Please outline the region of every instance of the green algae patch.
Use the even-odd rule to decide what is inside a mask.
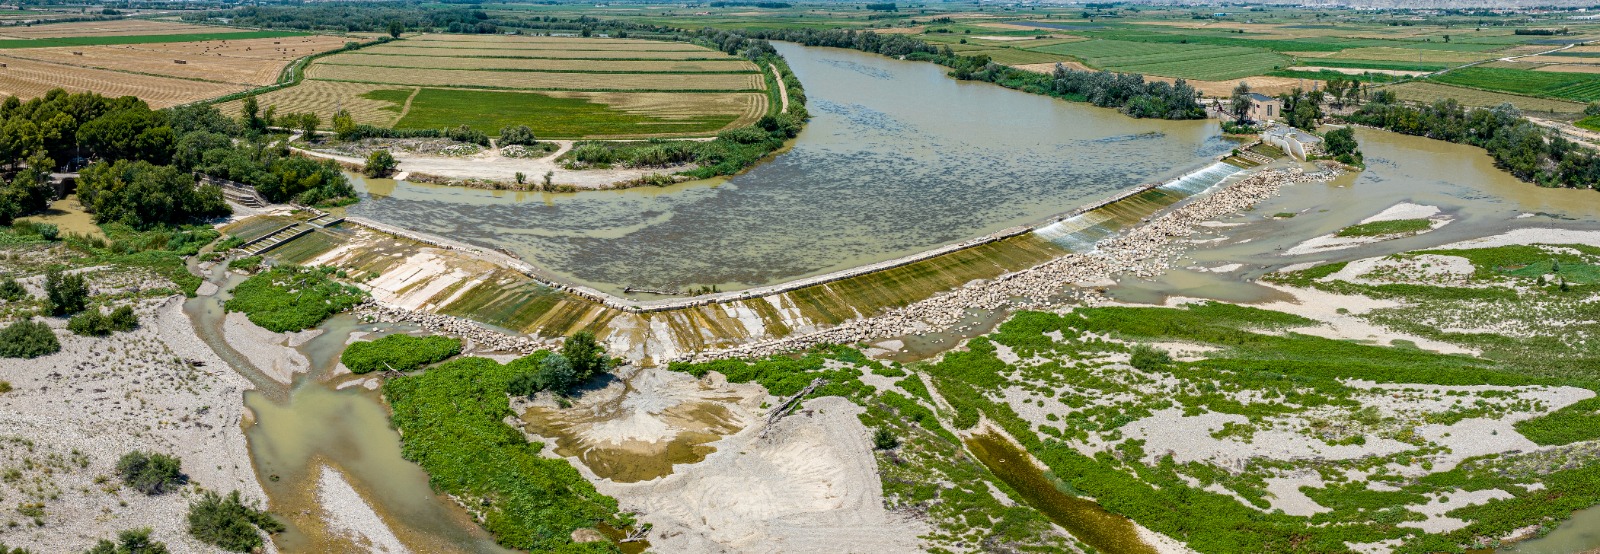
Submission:
[[[1140,539],[1134,524],[1127,518],[1108,512],[1095,502],[1064,493],[1031,462],[1028,454],[994,433],[981,433],[966,439],[968,448],[987,468],[1008,485],[1027,503],[1047,515],[1050,519],[1099,552],[1111,554],[1156,554],[1155,550]]]

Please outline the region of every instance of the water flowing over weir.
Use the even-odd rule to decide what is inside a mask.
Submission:
[[[1074,252],[1088,252],[1093,250],[1097,242],[1110,236],[1126,226],[1148,217],[1161,209],[1193,196],[1204,193],[1243,171],[1240,167],[1221,162],[1216,163],[1151,187],[1131,190],[1104,203],[1057,222],[1040,227],[1035,231],[1036,235]]]
[[[559,280],[622,296],[626,287],[671,291],[711,285],[727,291],[785,282],[884,261],[1039,221],[1136,186],[1172,178],[1237,146],[1219,135],[1214,121],[1133,120],[1115,111],[948,77],[940,66],[843,50],[778,44],[806,86],[813,118],[789,151],[724,182],[696,182],[669,187],[569,194],[524,193],[358,180],[366,199],[348,210],[351,215],[514,254]]]

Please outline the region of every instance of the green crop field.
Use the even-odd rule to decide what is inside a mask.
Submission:
[[[1587,102],[1600,99],[1600,74],[1543,72],[1512,69],[1472,67],[1450,72],[1432,79],[1437,82],[1466,87],[1528,95],[1558,98]]]
[[[8,39],[0,40],[0,49],[36,48],[76,46],[119,45],[209,41],[213,40],[237,40],[304,36],[309,33],[285,31],[246,31],[242,32],[227,32],[180,34],[99,36],[82,36],[30,39]]]
[[[423,88],[412,100],[410,109],[394,127],[405,129],[436,129],[464,124],[493,133],[504,126],[527,125],[540,137],[568,138],[598,135],[624,135],[638,132],[642,126],[658,133],[713,133],[727,126],[739,117],[735,114],[709,113],[696,117],[669,119],[621,111],[600,103],[576,98],[557,98],[537,93]]]

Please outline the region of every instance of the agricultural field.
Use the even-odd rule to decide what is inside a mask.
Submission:
[[[291,32],[255,31],[142,20],[109,21],[54,24],[5,29],[0,38],[0,95],[33,98],[55,87],[74,92],[91,91],[110,96],[135,95],[157,108],[205,100],[277,82],[286,66],[299,58],[343,47],[347,38]]]
[[[1600,100],[1600,75],[1580,73],[1545,72],[1508,68],[1472,67],[1447,73],[1434,78],[1437,82],[1464,87],[1517,94],[1558,98],[1582,102]]]
[[[1093,40],[1045,47],[1041,51],[1072,56],[1094,67],[1116,71],[1205,80],[1225,80],[1258,75],[1290,65],[1292,58],[1257,48],[1108,40]]]
[[[317,59],[307,69],[302,84],[267,93],[257,99],[263,106],[276,105],[281,112],[313,111],[329,125],[336,105],[349,110],[358,123],[405,129],[441,128],[465,124],[492,133],[506,126],[526,124],[543,138],[599,138],[709,135],[724,129],[748,125],[773,110],[767,89],[767,74],[748,61],[688,43],[628,39],[451,35],[425,35]],[[238,109],[239,100],[219,106],[226,112]]]
[[[1485,107],[1494,107],[1508,102],[1521,110],[1554,113],[1581,113],[1586,105],[1581,103],[1554,99],[1539,98],[1439,84],[1428,81],[1416,81],[1388,86],[1384,89],[1395,92],[1402,101],[1429,103],[1437,100],[1454,98],[1464,106]]]

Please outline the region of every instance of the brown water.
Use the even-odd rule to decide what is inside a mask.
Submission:
[[[1141,540],[1133,523],[1126,518],[1106,511],[1095,502],[1064,493],[1033,463],[1030,455],[1003,437],[991,432],[967,438],[966,443],[969,450],[998,477],[1018,493],[1027,504],[1039,510],[1078,539],[1098,551],[1113,554],[1155,554],[1156,550]]]
[[[311,362],[312,370],[287,387],[266,377],[228,346],[221,333],[227,290],[241,279],[218,269],[207,277],[223,285],[218,293],[192,298],[184,304],[202,340],[258,388],[245,393],[245,405],[254,413],[254,423],[244,427],[255,471],[269,498],[268,508],[288,527],[273,539],[283,553],[356,551],[356,545],[331,529],[315,492],[323,465],[339,470],[401,542],[418,552],[505,552],[452,501],[433,492],[424,471],[401,457],[398,433],[392,429],[378,394],[358,387],[342,391],[332,389],[343,378],[331,376],[340,352],[352,332],[386,333],[406,328],[383,325],[362,325],[349,316],[336,316],[319,327],[324,333],[298,348]]]
[[[694,182],[670,187],[560,194],[496,191],[388,182],[359,185],[367,199],[347,213],[491,247],[504,247],[560,277],[617,293],[626,285],[673,289],[712,284],[730,290],[819,274],[914,253],[1064,212],[1137,184],[1169,178],[1209,165],[1211,158],[1235,146],[1220,137],[1215,122],[1135,120],[1109,110],[947,77],[942,67],[850,51],[781,44],[777,46],[806,85],[813,120],[786,153],[724,182]]]
[[[51,202],[50,206],[42,214],[17,219],[21,221],[29,221],[56,225],[62,235],[75,234],[93,237],[104,238],[104,233],[94,221],[92,215],[86,212],[78,200],[76,194],[70,194],[65,197]]]
[[[1563,523],[1544,537],[1517,543],[1497,551],[1502,554],[1574,554],[1579,553],[1592,554],[1600,549],[1600,506],[1575,512],[1569,520]]]

